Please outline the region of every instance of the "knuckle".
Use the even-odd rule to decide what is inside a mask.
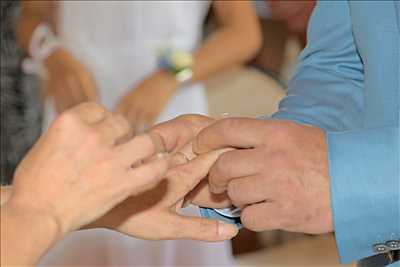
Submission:
[[[86,110],[90,110],[101,109],[103,108],[98,104],[95,102],[87,102],[80,104],[78,107],[78,108]]]
[[[224,153],[217,159],[212,168],[213,176],[216,177],[221,177],[227,174],[227,165],[229,161],[229,155],[226,154],[228,153]]]
[[[55,127],[67,130],[75,129],[75,128],[80,126],[82,123],[78,116],[73,110],[69,110],[64,112],[58,117],[54,123]]]
[[[250,230],[258,232],[263,230],[261,228],[259,225],[256,215],[250,210],[245,208],[242,212],[241,217],[241,221],[244,227]]]
[[[240,202],[241,190],[240,185],[234,180],[229,183],[228,182],[227,189],[227,193],[229,197],[233,203],[234,204],[238,204],[239,200]]]
[[[117,115],[115,115],[115,117],[114,121],[119,130],[123,133],[125,133],[130,132],[132,127],[131,126],[128,121],[125,117],[119,114]]]

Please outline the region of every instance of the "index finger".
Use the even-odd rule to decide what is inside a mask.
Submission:
[[[199,132],[193,143],[193,149],[195,153],[202,154],[214,150],[228,147],[243,148],[252,148],[256,146],[261,145],[265,137],[265,130],[267,127],[266,121],[250,118],[228,118],[217,121]]]
[[[167,152],[175,152],[181,148],[195,137],[199,131],[210,124],[215,120],[206,116],[198,115],[189,115],[183,115],[155,126],[150,129],[149,134],[153,136],[158,136],[161,142],[159,145],[163,147]]]
[[[94,102],[87,102],[79,105],[65,112],[76,115],[77,118],[79,118],[86,123],[91,124],[92,124],[96,123],[100,121],[109,113],[105,108],[98,104]]]

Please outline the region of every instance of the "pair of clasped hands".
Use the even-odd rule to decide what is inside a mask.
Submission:
[[[129,124],[122,116],[111,113],[95,103],[84,103],[61,114],[28,154],[18,168],[14,180],[13,192],[7,204],[11,209],[38,216],[44,221],[51,221],[58,228],[56,240],[60,240],[69,232],[80,229],[107,228],[142,239],[156,240],[169,239],[191,239],[209,241],[219,241],[233,238],[237,233],[236,226],[216,220],[179,215],[179,209],[190,203],[204,207],[223,208],[233,205],[243,208],[241,220],[244,226],[255,231],[275,229],[313,233],[328,232],[332,230],[328,187],[318,186],[328,183],[326,167],[321,160],[325,154],[310,153],[309,164],[314,163],[309,174],[311,179],[292,174],[299,164],[286,157],[284,143],[291,148],[296,144],[296,138],[304,138],[302,147],[291,149],[291,153],[301,152],[305,149],[325,148],[324,133],[316,128],[280,121],[265,121],[253,119],[229,119],[215,120],[201,115],[185,115],[155,126],[146,133],[133,137]],[[288,129],[305,135],[288,136],[276,130]],[[276,144],[265,141],[274,138]],[[312,140],[312,146],[307,145],[307,140]],[[279,164],[275,169],[272,164]]]

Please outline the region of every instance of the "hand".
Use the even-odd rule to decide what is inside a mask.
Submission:
[[[233,204],[244,208],[241,217],[243,225],[250,230],[259,231],[278,229],[297,232],[312,233],[325,233],[333,231],[332,216],[330,197],[326,139],[323,130],[316,127],[301,125],[288,121],[272,120],[268,121],[253,119],[233,118],[219,121],[202,130],[194,142],[194,152],[201,154],[226,147],[234,147],[240,149],[227,152],[221,155],[210,171],[209,180],[212,192],[219,193],[226,191]]]
[[[202,129],[215,122],[214,119],[206,116],[198,115],[183,115],[169,121],[156,125],[150,129],[149,134],[153,136],[153,140],[159,140],[158,143],[159,150],[166,151],[172,153],[179,153],[184,154],[187,159],[191,160],[196,156],[192,150],[191,142]],[[210,193],[208,179],[204,179],[186,197],[186,203],[191,203],[202,207],[219,208],[226,208],[232,205],[225,192],[220,194]]]
[[[148,135],[137,136],[129,141],[131,133],[127,121],[120,116],[113,115],[95,103],[86,103],[64,113],[54,122],[48,131],[41,137],[16,170],[11,198],[5,204],[13,210],[25,211],[29,214],[42,215],[43,219],[51,219],[58,228],[59,238],[70,232],[99,218],[120,202],[132,195],[148,190],[158,184],[168,169],[167,159],[160,159],[148,160],[156,153],[152,138]],[[135,163],[146,159],[147,163],[135,168],[130,167]]]
[[[45,81],[46,94],[54,99],[56,109],[58,113],[60,113],[83,102],[90,101],[96,101],[97,99],[96,85],[90,73],[85,66],[78,61],[68,52],[61,48],[52,53],[52,54],[45,59],[44,64],[47,70],[47,77]]]
[[[139,133],[144,131],[153,124],[157,117],[164,109],[177,88],[178,84],[174,77],[170,74],[164,71],[159,71],[141,82],[135,89],[131,91],[125,96],[123,98],[116,109],[117,112],[125,116],[131,124],[135,132]]]
[[[229,239],[237,234],[237,230],[235,226],[215,220],[211,220],[197,217],[190,217],[179,215],[178,212],[182,206],[186,195],[207,175],[209,169],[218,157],[224,150],[220,150],[204,154],[188,162],[186,156],[180,153],[175,154],[170,160],[177,166],[170,169],[167,174],[165,180],[155,188],[144,193],[130,198],[125,201],[111,211],[98,221],[88,227],[90,228],[103,227],[114,229],[122,233],[143,239],[155,240],[172,239],[191,239],[209,241],[219,241]]]

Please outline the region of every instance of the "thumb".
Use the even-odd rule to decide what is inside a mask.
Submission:
[[[179,192],[180,196],[184,196],[194,189],[208,174],[210,169],[216,161],[220,155],[232,149],[228,148],[226,149],[221,149],[217,150],[198,156],[192,160],[185,164],[176,166],[168,171],[167,176],[169,179],[173,181],[177,192]]]
[[[237,235],[238,229],[235,225],[226,223],[222,221],[216,220],[207,219],[198,217],[192,217],[177,215],[173,215],[173,226],[171,230],[172,232],[178,235],[172,238],[181,239],[188,239],[204,241],[213,242],[228,240],[232,238]]]

